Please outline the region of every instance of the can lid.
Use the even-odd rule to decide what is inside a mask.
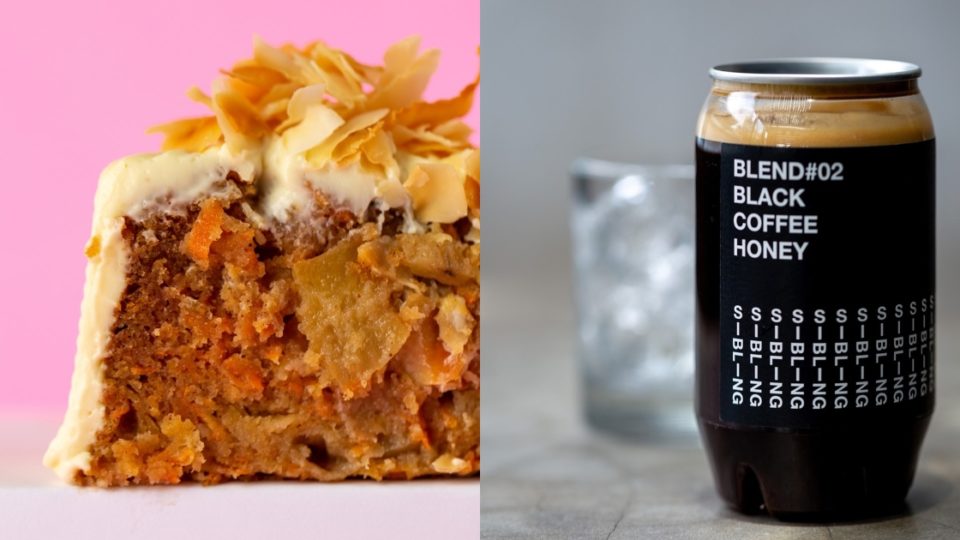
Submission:
[[[756,84],[813,85],[838,84],[865,84],[914,80],[921,76],[921,68],[915,64],[899,61],[872,59],[807,57],[798,58],[766,59],[718,65],[710,69],[710,75],[714,80]]]

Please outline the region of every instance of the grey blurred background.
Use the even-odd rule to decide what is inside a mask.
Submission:
[[[934,116],[938,142],[938,319],[960,317],[960,1],[847,1],[763,2],[759,1],[483,0],[481,6],[482,59],[481,64],[484,236],[484,328],[495,319],[522,324],[533,318],[551,321],[572,333],[568,212],[570,192],[567,171],[570,161],[581,155],[646,163],[692,163],[695,120],[709,85],[707,68],[722,62],[773,56],[855,56],[899,59],[918,63],[924,70],[920,85]],[[497,340],[485,329],[486,357],[496,356]]]

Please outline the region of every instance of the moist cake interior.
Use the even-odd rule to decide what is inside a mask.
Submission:
[[[267,476],[332,480],[349,477],[406,478],[432,470],[438,473],[469,473],[479,466],[479,361],[477,332],[473,331],[478,315],[478,247],[464,241],[455,223],[434,234],[413,235],[397,233],[398,215],[373,210],[361,218],[319,200],[310,222],[295,226],[263,227],[255,213],[257,193],[231,175],[225,196],[201,200],[172,212],[167,209],[124,221],[123,237],[130,251],[126,289],[117,311],[107,355],[103,358],[105,422],[97,437],[89,471],[76,479],[84,484],[174,483],[186,478],[207,482]]]

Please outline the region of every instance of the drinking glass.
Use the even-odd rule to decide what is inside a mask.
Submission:
[[[576,304],[578,313],[578,353],[581,372],[585,415],[591,425],[609,431],[638,436],[696,433],[692,409],[694,280],[694,167],[686,165],[646,166],[580,158],[571,167],[574,192],[571,223]]]

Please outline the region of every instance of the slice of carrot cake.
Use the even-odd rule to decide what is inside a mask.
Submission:
[[[230,479],[283,478],[338,480],[350,477],[407,478],[429,475],[469,475],[479,471],[479,154],[469,141],[470,129],[460,120],[471,108],[476,80],[451,99],[425,103],[421,96],[440,57],[438,51],[419,52],[419,40],[411,37],[387,49],[382,65],[366,65],[323,43],[275,48],[255,39],[253,58],[239,62],[215,83],[209,96],[194,88],[188,95],[212,109],[212,115],[173,122],[153,129],[166,137],[161,153],[126,157],[105,168],[97,190],[73,382],[65,419],[44,460],[65,480],[82,485],[172,484],[187,480],[214,483]]]

